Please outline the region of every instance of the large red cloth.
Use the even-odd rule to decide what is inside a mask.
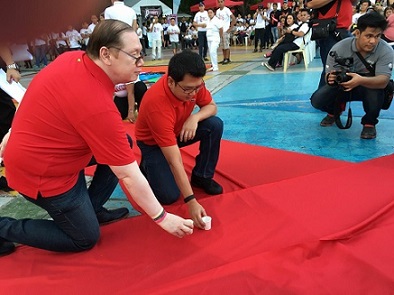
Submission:
[[[195,230],[193,235],[180,239],[173,237],[162,230],[145,215],[128,219],[102,228],[102,236],[97,246],[88,252],[73,254],[59,254],[24,246],[19,247],[14,254],[1,258],[0,271],[0,294],[52,294],[55,289],[57,294],[294,294],[391,294],[394,289],[394,241],[392,234],[394,227],[394,207],[392,187],[392,170],[363,164],[344,166],[239,190],[214,197],[204,198],[201,203],[213,218],[211,231]],[[187,205],[172,207],[174,213],[187,216]]]
[[[358,164],[233,142],[223,140],[216,178],[225,188],[225,194],[212,197],[200,191],[196,193],[199,201],[213,218],[211,231],[195,230],[193,235],[179,239],[168,234],[150,220],[147,215],[130,218],[102,228],[102,236],[97,246],[87,252],[72,254],[54,253],[21,245],[14,254],[1,258],[0,271],[0,294],[52,294],[55,287],[58,294],[301,294],[392,294],[394,287],[394,237],[394,196],[392,185],[394,155],[388,156]],[[199,146],[195,145],[182,149],[187,172],[190,173]],[[166,207],[171,212],[188,218],[187,206],[181,202]],[[127,129],[133,137],[133,125],[125,123]],[[139,151],[135,146],[135,154],[139,159]]]

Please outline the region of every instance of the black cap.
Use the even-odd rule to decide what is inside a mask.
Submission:
[[[204,3],[205,2],[199,2],[199,6],[205,6]]]

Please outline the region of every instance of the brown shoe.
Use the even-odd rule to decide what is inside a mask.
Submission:
[[[363,129],[360,136],[363,139],[372,139],[376,138],[376,130],[375,126],[366,126],[364,125]]]
[[[320,123],[320,126],[325,127],[332,126],[335,122],[335,117],[331,115],[327,114]]]

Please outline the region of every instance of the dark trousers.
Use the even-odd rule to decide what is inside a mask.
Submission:
[[[377,125],[378,119],[384,98],[384,89],[371,89],[359,86],[348,92],[343,91],[340,87],[334,86],[324,85],[314,92],[311,98],[311,103],[313,107],[329,114],[334,114],[336,105],[336,97],[340,101],[362,101],[365,114],[362,118],[361,124]]]
[[[290,43],[282,43],[277,46],[272,52],[272,54],[268,62],[268,64],[275,69],[278,63],[282,63],[283,58],[283,54],[289,51],[299,49],[299,46],[292,42]]]
[[[258,28],[260,29],[255,29],[255,33],[254,42],[255,50],[256,48],[257,50],[259,41],[260,41],[260,49],[266,46],[264,42],[265,28]]]
[[[10,96],[1,89],[0,90],[0,143],[2,139],[5,135],[6,135],[11,127],[12,121],[13,120],[16,109],[16,108]]]
[[[141,151],[142,157],[140,167],[147,179],[155,195],[161,204],[170,204],[176,202],[180,195],[180,192],[168,163],[159,146],[156,145],[152,146],[147,145],[140,141],[136,141]],[[223,121],[219,118],[214,116],[199,122],[195,138],[186,142],[177,141],[180,148],[194,143],[200,141],[199,153],[196,158],[196,163],[193,169],[192,173],[198,177],[211,178],[213,177],[219,156],[220,146],[223,129]]]
[[[206,32],[198,32],[198,39],[199,55],[204,58],[207,57],[208,44],[207,41]]]
[[[81,171],[77,182],[69,191],[59,195],[46,198],[39,196],[37,200],[24,196],[24,197],[31,202],[47,211],[53,220],[31,219],[23,219],[19,220],[12,218],[4,217],[0,217],[0,237],[10,241],[52,251],[65,252],[76,252],[86,250],[92,248],[98,240],[100,235],[99,224],[95,213],[101,209],[103,205],[109,198],[119,181],[108,166],[98,165],[95,175],[92,182],[91,186],[87,189],[83,170]]]
[[[119,97],[115,96],[114,101],[120,113],[123,120],[127,118],[129,110],[129,106],[127,97]],[[136,101],[138,107],[140,106],[143,96],[147,90],[147,87],[144,82],[140,81],[139,81],[134,84],[134,91],[135,103]]]

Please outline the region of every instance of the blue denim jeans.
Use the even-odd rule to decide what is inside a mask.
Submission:
[[[84,170],[80,172],[77,183],[68,191],[59,195],[43,198],[40,194],[36,200],[24,195],[27,200],[46,210],[53,220],[25,219],[18,220],[13,218],[5,217],[0,217],[0,237],[10,241],[52,251],[63,252],[76,252],[86,250],[92,248],[98,240],[100,235],[99,224],[95,213],[101,211],[104,204],[110,197],[118,183],[118,179],[112,171],[109,166],[98,164],[89,189],[87,187],[84,174]],[[89,165],[96,164],[94,157]]]
[[[168,163],[163,154],[159,146],[155,145],[153,146],[147,145],[140,141],[136,141],[141,151],[142,157],[140,167],[147,179],[155,195],[161,204],[170,204],[175,202],[180,196],[180,192]],[[223,121],[219,118],[214,116],[201,121],[198,125],[195,138],[186,142],[180,142],[178,137],[178,145],[180,148],[194,143],[200,141],[199,153],[196,158],[196,163],[193,169],[192,174],[199,177],[212,178],[219,158],[220,146],[223,130]]]

